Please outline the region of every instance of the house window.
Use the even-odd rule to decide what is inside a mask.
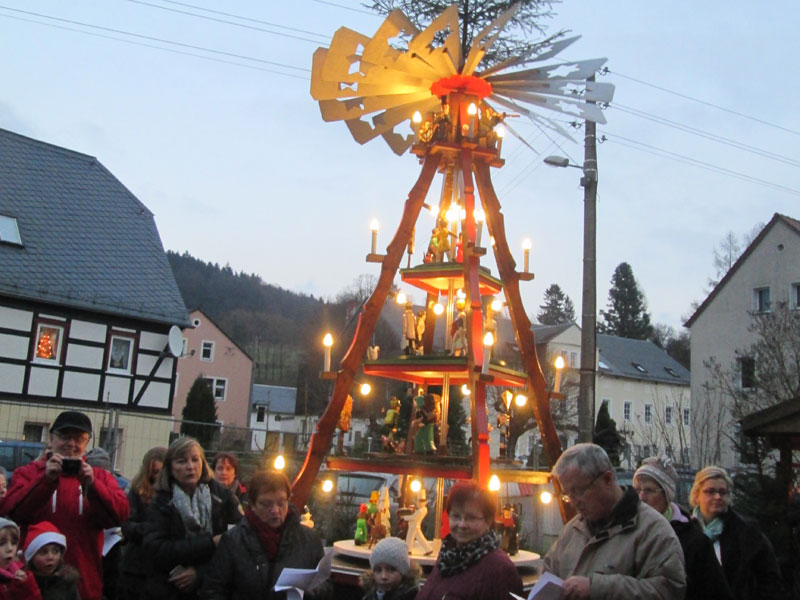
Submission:
[[[678,378],[679,376],[672,367],[664,367],[665,371],[670,375],[673,377]]]
[[[683,425],[688,427],[690,424],[690,409],[688,408],[684,408],[683,411]]]
[[[44,437],[46,429],[45,424],[39,423],[25,422],[23,428],[22,439],[26,441],[37,442],[43,442],[45,441]]]
[[[201,360],[208,361],[213,361],[214,351],[214,347],[215,345],[213,341],[203,341],[201,348]]]
[[[18,245],[22,245],[21,239],[16,218],[4,215],[0,215],[0,242]]]
[[[647,403],[644,407],[644,419],[645,423],[651,423],[652,421],[652,405],[648,404]]]
[[[226,399],[227,380],[220,378],[203,378],[209,386],[213,394],[216,401],[221,402],[225,401]]]
[[[739,357],[740,377],[740,383],[741,389],[746,390],[754,387],[755,377],[755,359],[752,357]]]
[[[792,308],[796,309],[800,308],[800,283],[796,283],[791,285],[791,304]]]
[[[669,406],[665,407],[665,423],[668,425],[672,425],[673,419],[673,407]]]
[[[757,313],[766,313],[771,311],[770,288],[768,287],[754,289],[754,308]]]
[[[258,406],[257,408],[256,421],[261,423],[265,421],[265,407],[263,406]]]
[[[37,362],[47,362],[58,363],[60,359],[64,329],[63,327],[45,323],[39,323],[37,330],[36,342],[36,346],[34,350],[34,360]]]
[[[632,362],[631,364],[640,372],[642,373],[646,373],[648,371],[641,364],[636,362]]]
[[[131,373],[131,370],[134,342],[133,338],[120,336],[112,334],[110,342],[108,366],[109,372]]]
[[[574,368],[578,368],[578,363],[577,352],[570,352],[570,357],[569,366]]]
[[[100,447],[106,450],[109,454],[113,455],[121,445],[123,440],[123,429],[117,428],[101,427],[100,434],[98,442]]]
[[[631,413],[632,403],[628,401],[625,401],[623,407],[623,416],[625,421],[630,421],[631,419]]]

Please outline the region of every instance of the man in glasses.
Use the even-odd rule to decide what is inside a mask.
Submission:
[[[45,520],[53,523],[67,539],[65,562],[77,568],[80,573],[78,591],[82,600],[102,600],[102,562],[103,530],[121,525],[129,516],[128,500],[111,473],[87,464],[84,455],[92,433],[91,420],[79,411],[65,411],[58,415],[50,430],[49,450],[42,458],[15,470],[11,486],[0,504],[0,514],[8,515],[21,526],[28,526]]]
[[[683,599],[686,579],[682,549],[669,523],[659,513],[641,501],[633,488],[623,491],[617,483],[614,469],[605,451],[595,444],[578,444],[564,451],[553,468],[553,475],[558,480],[563,493],[562,500],[570,503],[578,514],[565,525],[544,559],[545,570],[565,579],[562,598],[569,600],[591,598]]]

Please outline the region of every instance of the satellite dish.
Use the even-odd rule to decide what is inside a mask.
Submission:
[[[179,357],[182,355],[183,347],[183,338],[181,329],[178,327],[173,325],[169,330],[168,339],[168,349],[171,355],[175,357]]]

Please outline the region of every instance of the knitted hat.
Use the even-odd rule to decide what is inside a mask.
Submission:
[[[404,576],[410,568],[409,553],[405,542],[399,538],[393,537],[389,537],[380,541],[372,550],[370,557],[370,565],[373,569],[380,564],[386,564],[393,567]]]
[[[12,520],[0,517],[0,529],[11,528],[15,529],[19,538],[20,532],[18,525]]]
[[[662,489],[666,497],[667,503],[672,503],[674,499],[675,495],[678,476],[673,466],[671,459],[664,455],[657,457],[650,457],[643,460],[642,465],[637,470],[634,475],[634,480],[641,475],[649,477],[657,482]]]
[[[100,447],[96,447],[87,452],[86,457],[86,462],[90,464],[91,466],[100,468],[110,472],[112,468],[111,460],[107,451]]]
[[[33,557],[43,546],[53,543],[60,545],[65,551],[67,546],[65,536],[60,532],[56,526],[47,521],[43,521],[29,527],[25,543],[24,554],[26,561],[30,561]]]

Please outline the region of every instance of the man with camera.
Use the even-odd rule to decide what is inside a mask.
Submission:
[[[53,523],[67,539],[65,562],[77,568],[80,574],[79,593],[82,600],[102,600],[102,562],[103,530],[121,525],[129,516],[128,500],[111,473],[88,464],[83,457],[92,433],[91,420],[79,411],[65,411],[58,415],[50,430],[49,450],[44,457],[14,471],[11,485],[6,496],[0,502],[0,514],[8,515],[23,528],[44,520]]]

